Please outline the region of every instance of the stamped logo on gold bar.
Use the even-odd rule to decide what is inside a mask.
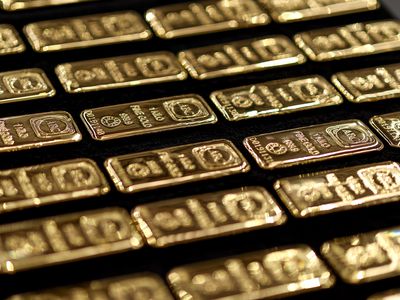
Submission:
[[[94,1],[92,0],[56,0],[58,1],[50,0],[0,0],[0,8],[4,10],[11,11],[27,9],[43,7],[51,6],[55,5],[59,5],[75,3],[81,3],[89,1]]]
[[[389,145],[393,147],[400,148],[400,112],[396,112],[372,117],[370,121],[371,126],[387,141]]]
[[[23,52],[26,49],[24,44],[15,28],[11,25],[5,24],[0,24],[0,55],[3,55]]]

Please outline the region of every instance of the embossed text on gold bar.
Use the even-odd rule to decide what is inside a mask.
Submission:
[[[81,3],[89,1],[94,1],[92,0],[38,0],[0,0],[0,8],[4,10],[11,11],[26,9],[36,8],[57,5],[61,5],[75,3]]]
[[[369,122],[374,129],[387,141],[389,145],[393,147],[400,148],[400,112],[395,112],[387,114],[372,117]]]
[[[24,44],[15,28],[11,25],[5,24],[0,24],[0,55],[3,55],[23,52],[26,49]]]

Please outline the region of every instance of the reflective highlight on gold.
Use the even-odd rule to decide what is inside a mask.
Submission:
[[[92,0],[0,0],[0,8],[4,10],[11,11],[36,8],[51,6],[56,5],[60,5],[76,3],[81,3],[89,1],[94,1]]]
[[[400,148],[400,112],[396,112],[372,117],[370,121],[371,126],[387,141],[389,145],[393,147]]]
[[[5,24],[0,24],[0,56],[10,54],[23,52],[26,49],[24,44],[15,28],[11,25]]]
[[[391,290],[373,295],[367,299],[370,300],[396,300],[400,299],[400,289],[393,289],[395,290]]]

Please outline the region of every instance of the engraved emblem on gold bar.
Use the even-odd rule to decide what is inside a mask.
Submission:
[[[199,80],[238,74],[279,67],[302,64],[306,61],[305,57],[297,47],[286,36],[280,35],[262,38],[238,41],[227,44],[221,44],[191,49],[180,52],[178,56],[181,63],[188,71],[192,77]]]
[[[194,240],[217,237],[225,235],[283,224],[286,220],[286,216],[276,203],[270,194],[263,187],[243,187],[236,189],[223,191],[157,202],[138,206],[132,211],[132,215],[146,239],[148,244],[155,247],[164,247],[180,243],[189,242]]]
[[[0,213],[31,207],[35,207],[60,202],[102,195],[108,193],[109,187],[103,175],[94,161],[87,159],[76,159],[72,160],[64,161],[0,171]]]
[[[23,300],[56,299],[86,299],[90,300],[101,299],[120,300],[125,299],[141,299],[164,300],[173,300],[172,296],[161,278],[154,274],[145,272],[147,273],[139,273],[128,276],[97,280],[77,285],[56,288],[35,292],[16,295],[6,299],[9,300]]]
[[[24,270],[107,255],[140,248],[143,244],[142,238],[135,228],[127,211],[121,208],[109,208],[100,210],[82,212],[42,219],[38,219],[0,226],[0,250],[2,254],[0,258],[0,273],[12,273]]]
[[[221,31],[225,31],[233,29],[250,27],[264,25],[270,23],[270,18],[255,0],[224,0],[212,1],[208,0],[206,1],[199,1],[158,7],[148,10],[146,14],[146,19],[159,37],[169,39],[178,37],[189,36]]]
[[[400,112],[396,112],[372,117],[370,121],[371,126],[386,140],[391,147],[400,148]]]
[[[61,64],[56,67],[56,72],[60,81],[67,92],[72,93],[95,91],[155,83],[183,80],[187,78],[187,74],[176,58],[173,53],[162,51],[164,52],[155,52],[135,55],[131,55],[92,60]]]
[[[400,289],[395,289],[373,295],[372,296],[367,299],[369,300],[393,300],[400,299]]]
[[[25,26],[24,31],[30,43],[35,51],[41,52],[56,51],[69,49],[73,49],[132,41],[145,40],[151,38],[151,32],[146,25],[139,14],[133,11],[123,11],[104,14],[99,14],[83,16],[72,18],[59,19],[32,23]]]
[[[135,192],[180,184],[213,178],[217,178],[230,175],[247,172],[250,170],[249,164],[235,146],[229,140],[213,140],[199,143],[184,145],[114,157],[106,160],[105,165],[114,183],[119,191],[127,193]]]
[[[274,186],[278,194],[293,215],[297,217],[307,217],[363,207],[372,205],[376,205],[400,200],[400,167],[398,163],[394,162],[382,162],[346,168],[296,176],[281,179],[276,182]]]
[[[400,261],[399,255],[400,227],[385,230],[360,234],[352,236],[338,238],[324,244],[321,249],[322,253],[340,276],[348,283],[356,284],[374,281],[400,275],[399,265]]]
[[[204,99],[197,95],[186,95],[150,100],[89,109],[82,112],[81,116],[92,137],[97,140],[106,140],[143,134],[170,130],[180,128],[184,128],[216,123],[218,119]]]
[[[364,123],[358,120],[346,120],[341,121],[310,126],[254,136],[246,138],[244,141],[245,146],[257,162],[260,167],[264,169],[270,169],[281,168],[339,157],[380,150],[383,148],[383,144]]]
[[[80,132],[74,121],[69,113],[64,111],[56,111],[54,112],[49,112],[2,118],[0,118],[0,152],[8,152],[28,149],[61,144],[76,142],[80,141],[82,137]]]
[[[0,8],[4,10],[11,11],[27,9],[43,7],[51,6],[56,5],[61,5],[75,3],[81,3],[89,1],[94,1],[92,0],[56,0],[58,1],[50,0],[0,0]]]
[[[316,0],[312,1],[302,0],[260,0],[269,10],[274,21],[282,23],[301,21],[306,20],[323,18],[340,15],[377,9],[380,6],[378,0]]]
[[[392,51],[396,51],[400,49],[400,21],[396,20],[379,21],[362,23],[356,23],[340,27],[334,27],[319,29],[301,33],[295,35],[294,39],[298,46],[307,54],[309,58],[315,61],[327,61],[374,54]]]
[[[240,120],[286,113],[340,104],[343,101],[341,96],[330,83],[327,82],[323,77],[316,75],[294,78],[272,81],[246,86],[231,88],[214,92],[209,96],[228,121],[236,121]]]
[[[199,263],[178,267],[169,272],[168,278],[177,299],[197,299],[201,300],[210,299],[266,299],[287,296],[331,287],[335,283],[335,278],[311,248],[305,245],[298,245],[294,246],[250,253]]]
[[[18,33],[15,28],[11,25],[5,24],[0,24],[0,55],[4,55],[8,54],[19,53],[25,51],[25,46]]]

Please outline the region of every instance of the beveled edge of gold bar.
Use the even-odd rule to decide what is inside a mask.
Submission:
[[[1,23],[0,26],[0,30],[5,28],[11,30],[15,36],[15,37],[18,42],[19,43],[17,47],[13,47],[12,49],[7,49],[5,52],[1,53],[6,49],[2,49],[0,52],[0,56],[12,54],[16,54],[24,52],[26,49],[25,43],[23,41],[19,33],[15,27],[13,25],[5,23]],[[1,0],[0,0],[0,4],[2,3]]]
[[[346,72],[338,72],[331,76],[331,80],[332,82],[339,91],[345,96],[347,100],[351,102],[356,103],[362,102],[362,100],[358,97],[354,97],[347,89],[342,83],[344,74]]]
[[[61,5],[77,3],[90,1],[94,1],[92,0],[55,0],[60,3],[54,3],[54,1],[52,0],[45,0],[39,1],[37,0],[32,3],[34,4],[27,5],[24,3],[20,3],[20,1],[16,0],[0,0],[0,8],[6,11],[15,11],[28,9],[32,9],[46,7],[57,5]],[[34,3],[37,2],[39,3]]]
[[[400,299],[400,289],[396,288],[394,289],[389,290],[382,292],[381,292],[374,294],[367,298],[367,300],[396,300]]]

